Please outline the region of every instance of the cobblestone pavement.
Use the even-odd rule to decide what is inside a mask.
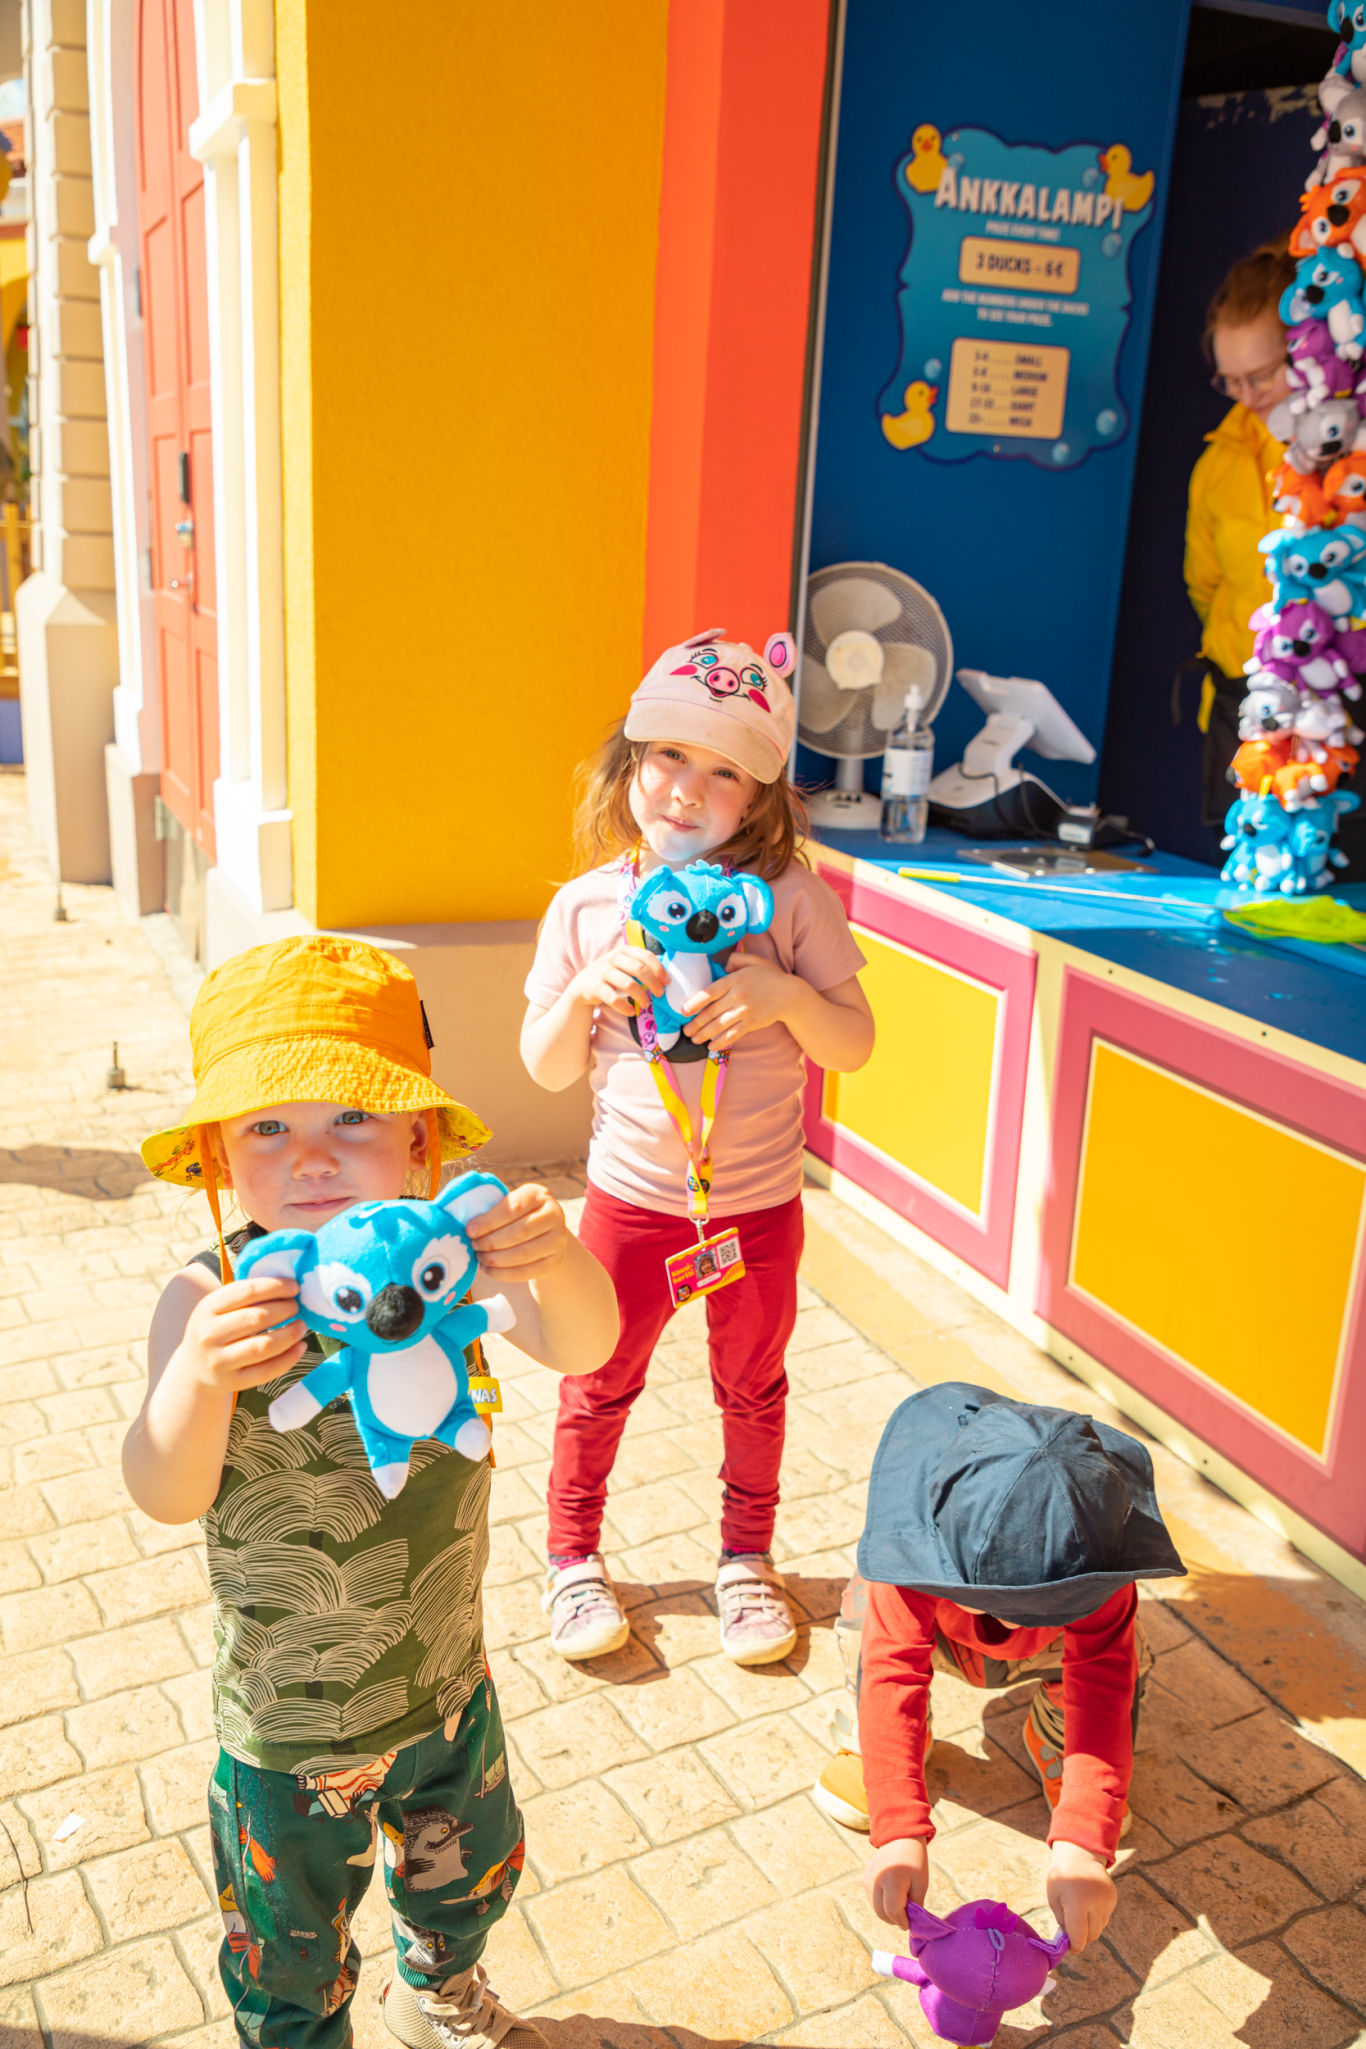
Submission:
[[[488,1961],[506,1997],[543,2017],[554,2049],[700,2049],[745,2039],[835,2049],[929,2043],[913,1994],[873,1979],[868,1951],[889,1938],[870,1920],[857,1879],[863,1844],[824,1819],[808,1797],[841,1681],[831,1624],[860,1523],[866,1474],[882,1420],[914,1384],[960,1376],[1084,1408],[1096,1398],[963,1294],[826,1194],[813,1190],[777,1550],[805,1623],[797,1653],[781,1667],[740,1672],[719,1654],[712,1602],[719,1446],[698,1315],[685,1312],[660,1348],[615,1473],[606,1545],[635,1625],[627,1649],[585,1672],[550,1654],[538,1597],[554,1381],[505,1349],[487,1609],[490,1646],[528,1828],[528,1864],[516,1904],[492,1935]],[[0,1636],[0,2049],[233,2040],[220,1985],[203,1790],[211,1764],[209,1613],[198,1530],[160,1528],[132,1507],[119,1482],[119,1442],[142,1389],[142,1335],[161,1280],[207,1236],[201,1204],[148,1181],[135,1146],[188,1089],[185,1021],[143,932],[125,922],[108,890],[68,888],[69,924],[52,922],[53,888],[24,824],[20,777],[0,774]],[[1164,1451],[1157,1452],[1161,1494],[1193,1575],[1143,1606],[1157,1661],[1143,1722],[1117,1912],[1107,1936],[999,2034],[1002,2049],[1054,2032],[1059,2048],[1330,2049],[1366,2038],[1366,1788],[1357,1772],[1366,1695],[1363,1607]],[[992,1702],[936,1676],[934,1906],[987,1893],[1045,1918],[1043,1804],[1018,1740],[1024,1695]],[[381,1892],[373,1888],[357,1924],[366,1962],[353,2012],[360,2045],[386,2042],[374,2002],[390,1953]],[[104,1075],[115,1033],[130,1090],[107,1093]]]

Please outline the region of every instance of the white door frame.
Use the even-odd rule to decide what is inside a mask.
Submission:
[[[286,746],[276,120],[273,0],[194,0],[200,113],[189,129],[189,151],[205,165],[205,219],[218,632],[220,773],[213,790],[218,869],[253,914],[289,909],[293,898]],[[111,432],[111,473],[118,580],[123,728],[119,742],[140,769],[160,767],[159,715],[151,733],[146,718],[153,651],[144,638],[138,602],[149,535],[145,389],[139,320],[133,349],[124,308],[135,304],[130,278],[137,265],[136,168],[133,122],[137,0],[87,0],[96,222],[90,255],[100,265]]]

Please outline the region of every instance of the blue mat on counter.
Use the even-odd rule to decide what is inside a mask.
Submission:
[[[820,831],[817,841],[895,876],[899,867],[942,868],[965,876],[980,867],[984,880],[923,884],[1085,952],[1357,1060],[1366,1058],[1366,952],[1347,946],[1254,936],[1229,924],[1221,915],[1221,901],[1233,901],[1214,868],[1159,852],[1144,859],[1141,872],[1079,875],[1075,884],[1089,895],[1068,899],[1068,878],[1018,882],[970,857],[985,844],[933,828],[921,844],[889,846],[876,833]],[[1338,899],[1366,912],[1366,884],[1335,890]],[[1200,907],[1193,911],[1161,898],[1178,897]],[[1112,902],[1094,901],[1093,891],[1102,891]]]

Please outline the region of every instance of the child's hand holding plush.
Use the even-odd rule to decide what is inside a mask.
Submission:
[[[1074,1954],[1102,1934],[1114,1911],[1117,1899],[1116,1887],[1103,1858],[1073,1843],[1059,1840],[1052,1844],[1046,1892],[1048,1905],[1058,1926],[1066,1931]]]
[[[930,1872],[927,1841],[920,1838],[898,1838],[875,1849],[864,1866],[863,1882],[871,1907],[880,1919],[899,1928],[905,1928],[907,1900],[919,1905],[923,1903],[928,1888]]]
[[[298,1298],[298,1284],[291,1280],[261,1277],[235,1281],[200,1297],[188,1317],[182,1337],[171,1361],[171,1371],[205,1388],[232,1395],[282,1375],[302,1357],[307,1332],[301,1320],[288,1318]]]

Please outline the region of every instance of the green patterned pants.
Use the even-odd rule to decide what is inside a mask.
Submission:
[[[261,2049],[345,2049],[352,2039],[348,2008],[361,1962],[349,1922],[379,1864],[387,1887],[400,1975],[416,1986],[438,1984],[478,1960],[490,1929],[512,1898],[524,1857],[521,1819],[510,1786],[500,1713],[491,1681],[479,1686],[450,1738],[439,1731],[359,1769],[288,1773],[259,1770],[221,1752],[209,1789],[215,1872],[225,1930],[219,1965],[241,2038]]]

